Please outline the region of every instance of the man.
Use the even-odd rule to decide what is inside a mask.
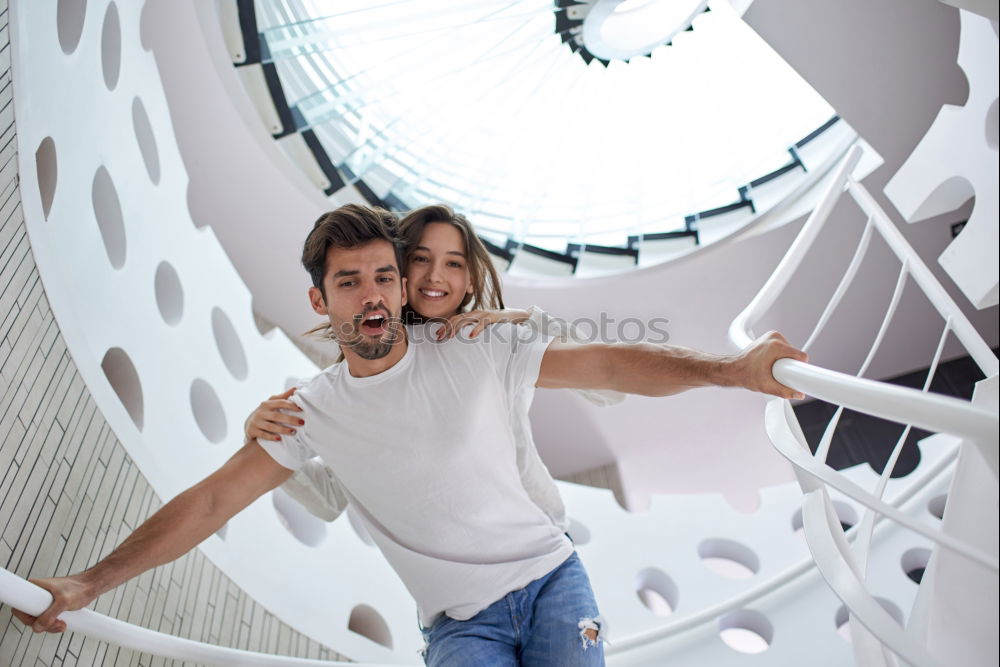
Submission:
[[[572,344],[531,336],[532,331],[512,325],[494,325],[489,336],[438,343],[429,334],[411,337],[399,322],[406,291],[391,213],[349,205],[320,217],[306,241],[302,262],[313,277],[310,299],[314,311],[326,317],[346,357],[299,389],[294,399],[303,409],[307,425],[281,442],[249,442],[216,472],[170,501],[103,560],[78,575],[36,581],[53,594],[53,604],[38,618],[16,611],[17,617],[37,631],[62,631],[61,611],[83,608],[98,596],[150,568],[175,559],[202,541],[255,499],[284,482],[302,464],[317,454],[332,468],[375,541],[416,599],[430,665],[603,665],[600,618],[587,577],[568,539],[528,496],[518,476],[508,405],[532,387],[604,389],[661,397],[699,386],[738,386],[791,398],[794,392],[774,381],[769,368],[779,357],[806,358],[777,334],[767,334],[738,356],[713,356],[685,348],[649,345]]]

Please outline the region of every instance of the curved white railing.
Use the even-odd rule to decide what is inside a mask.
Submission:
[[[333,665],[360,665],[355,663],[291,657],[260,653],[203,643],[166,634],[117,620],[88,609],[61,613],[60,617],[66,624],[68,631],[76,632],[123,647],[168,658],[211,665],[259,667],[329,667]],[[0,567],[0,602],[34,615],[41,614],[51,603],[51,595],[45,590]],[[369,667],[388,667],[388,663],[363,663]]]
[[[933,431],[952,434],[997,450],[997,414],[957,399],[926,393],[948,334],[954,333],[989,378],[997,373],[997,359],[871,197],[849,176],[861,156],[855,148],[842,164],[831,187],[763,289],[733,323],[729,334],[736,345],[745,346],[754,338],[752,328],[782,294],[846,185],[869,219],[855,255],[805,347],[809,347],[829,320],[857,271],[874,232],[880,233],[901,260],[901,271],[886,318],[858,375],[864,373],[879,347],[906,280],[911,278],[923,289],[946,321],[923,391],[894,386],[785,359],[774,366],[775,377],[784,384],[840,406],[822,440],[815,457],[810,454],[788,401],[772,400],[767,406],[766,428],[777,449],[796,466],[804,493],[803,523],[812,556],[733,597],[692,613],[679,615],[660,627],[619,639],[606,647],[609,656],[673,637],[759,599],[817,568],[870,635],[858,627],[851,632],[857,652],[866,656],[863,664],[890,664],[881,647],[885,646],[912,665],[938,665],[917,640],[907,634],[867,591],[863,583],[868,553],[878,517],[885,517],[978,564],[993,577],[998,569],[998,558],[913,519],[899,509],[922,485],[944,473],[954,462],[957,450],[914,475],[909,486],[889,503],[881,497],[909,429],[903,433],[874,491],[865,490],[824,463],[841,410],[848,408]],[[271,655],[211,645],[160,633],[86,610],[62,613],[69,630],[132,649],[174,659],[219,665],[258,665],[293,666],[355,664]],[[37,615],[51,603],[49,593],[0,567],[0,602]],[[828,488],[834,488],[869,509],[859,524],[845,536],[830,501]]]
[[[895,289],[880,328],[857,375],[851,375],[788,359],[774,363],[773,377],[789,387],[838,406],[813,455],[788,400],[772,399],[766,407],[766,428],[775,448],[795,466],[804,496],[803,521],[807,542],[817,568],[862,628],[852,623],[852,640],[860,665],[895,665],[894,654],[911,665],[924,667],[941,664],[925,647],[926,638],[904,630],[869,592],[865,582],[874,524],[884,517],[979,565],[984,576],[995,579],[1000,565],[996,556],[915,519],[882,499],[889,478],[912,427],[953,435],[996,456],[998,444],[998,412],[974,403],[928,392],[948,335],[953,333],[988,379],[997,375],[1000,365],[995,355],[871,195],[851,175],[861,156],[861,150],[855,147],[841,166],[833,183],[764,287],[730,326],[730,339],[742,349],[755,338],[753,328],[781,296],[846,188],[868,219],[855,253],[816,326],[803,348],[807,350],[826,326],[855,275],[876,231],[902,263]],[[862,378],[881,344],[898,305],[905,284],[912,279],[945,321],[922,391]],[[847,408],[906,425],[873,491],[867,491],[825,463],[840,415]],[[828,494],[832,487],[868,508],[853,534],[855,548],[849,545]],[[921,483],[919,477],[910,484],[912,489]]]

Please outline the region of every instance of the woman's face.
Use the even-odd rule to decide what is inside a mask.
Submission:
[[[418,244],[409,254],[406,270],[408,303],[413,310],[426,319],[447,317],[456,313],[466,295],[474,292],[461,232],[450,223],[430,223],[425,226]]]

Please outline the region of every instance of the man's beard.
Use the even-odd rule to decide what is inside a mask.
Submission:
[[[344,335],[336,336],[342,350],[350,350],[364,360],[375,360],[383,358],[389,354],[403,332],[402,320],[399,314],[389,316],[385,321],[383,333],[376,337],[370,336],[360,332],[361,324],[366,316],[372,312],[377,312],[379,309],[372,309],[354,317],[351,322],[343,322],[339,328]]]

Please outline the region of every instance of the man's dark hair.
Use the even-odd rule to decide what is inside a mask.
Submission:
[[[391,212],[384,209],[368,207],[355,204],[347,204],[335,210],[325,213],[318,218],[304,244],[302,256],[302,264],[311,277],[314,286],[326,297],[323,282],[326,271],[327,252],[331,248],[356,248],[375,240],[384,240],[392,244],[394,248],[398,271],[403,272],[403,260],[402,243],[398,236],[397,225],[397,217]]]

